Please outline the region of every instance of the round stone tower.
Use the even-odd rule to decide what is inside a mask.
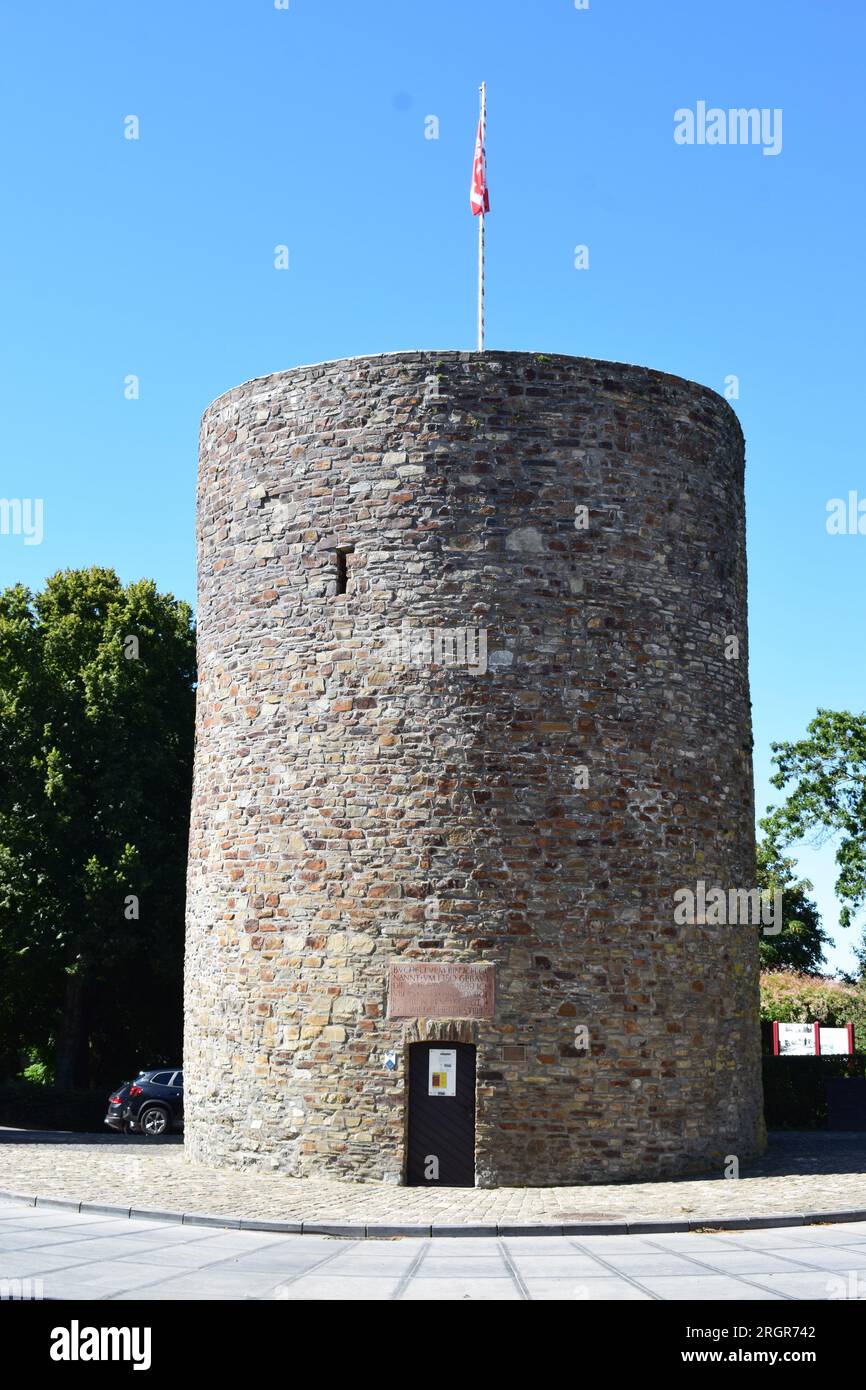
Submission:
[[[742,904],[755,879],[747,653],[742,434],[732,409],[714,392],[657,371],[579,358],[518,353],[409,352],[323,363],[254,380],[221,396],[203,416],[198,504],[200,685],[189,869],[185,1057],[188,1152],[203,1162],[420,1185],[567,1184],[721,1170],[727,1154],[747,1159],[761,1142],[756,928],[706,910],[706,899]]]

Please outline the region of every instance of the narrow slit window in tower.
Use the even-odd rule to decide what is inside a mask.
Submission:
[[[353,547],[345,547],[336,550],[337,581],[336,582],[336,592],[338,595],[347,593],[347,556],[354,553]]]

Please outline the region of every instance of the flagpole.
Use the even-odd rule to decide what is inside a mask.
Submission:
[[[485,239],[485,214],[483,204],[479,216],[478,282],[478,314],[477,337],[477,350],[483,353],[484,347],[485,324],[484,319],[484,305]],[[481,98],[481,132],[482,148],[485,149],[486,135],[486,83],[482,83],[480,88]]]

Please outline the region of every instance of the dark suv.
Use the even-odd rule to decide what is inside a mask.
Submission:
[[[104,1123],[111,1128],[124,1132],[140,1133],[147,1138],[156,1138],[183,1127],[183,1072],[175,1068],[155,1068],[140,1072],[133,1082],[126,1082],[110,1096]]]

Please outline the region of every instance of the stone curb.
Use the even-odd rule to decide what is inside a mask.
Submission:
[[[333,1223],[325,1221],[275,1221],[226,1215],[172,1212],[25,1194],[0,1188],[0,1199],[16,1201],[29,1206],[119,1217],[135,1220],[151,1220],[222,1229],[261,1231],[282,1234],[314,1234],[346,1238],[443,1237],[496,1237],[618,1235],[641,1235],[698,1231],[750,1230],[866,1221],[866,1208],[790,1214],[772,1214],[744,1217],[707,1217],[695,1219],[664,1220],[604,1221],[577,1223],[482,1223],[459,1225],[433,1222],[429,1224],[388,1222],[374,1223]]]

